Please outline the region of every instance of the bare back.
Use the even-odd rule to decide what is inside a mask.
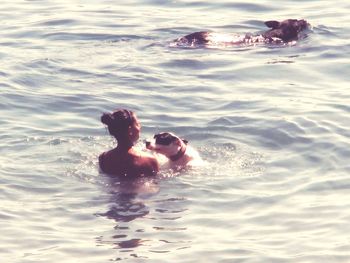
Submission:
[[[102,171],[108,174],[122,177],[131,178],[135,178],[143,176],[150,176],[155,175],[158,171],[158,163],[155,157],[149,154],[141,152],[136,151],[131,149],[127,152],[120,152],[117,147],[115,149],[102,153],[99,157],[99,164]]]

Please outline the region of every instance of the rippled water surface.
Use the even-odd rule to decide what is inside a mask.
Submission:
[[[349,77],[350,41],[350,4],[346,1],[198,1],[186,0],[180,1],[137,0],[131,1],[6,0],[0,4],[0,95],[0,174],[1,222],[0,255],[3,262],[291,262],[350,262],[350,163],[350,105]],[[99,121],[100,113],[125,106],[136,112],[142,124],[142,134],[138,147],[143,148],[142,141],[159,131],[171,131],[187,139],[197,149],[208,165],[176,173],[163,170],[157,178],[124,183],[100,173],[97,164],[97,155],[115,144]],[[273,19],[282,20],[288,18],[305,18],[312,26],[307,38],[289,46],[246,46],[211,48],[176,48],[169,45],[173,39],[200,30],[228,33],[253,33],[265,30],[264,21]]]

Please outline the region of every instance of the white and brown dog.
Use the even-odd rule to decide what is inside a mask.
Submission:
[[[188,145],[188,141],[180,138],[174,134],[169,132],[165,132],[154,135],[153,140],[146,140],[146,148],[160,154],[164,155],[168,160],[168,164],[170,168],[182,168],[186,166],[195,166],[199,165],[203,162],[198,152],[192,147]]]

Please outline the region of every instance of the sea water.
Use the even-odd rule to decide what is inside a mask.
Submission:
[[[0,257],[2,262],[231,262],[350,262],[350,130],[350,82],[350,4],[346,1],[247,1],[143,0],[123,1],[101,0],[5,0],[0,3],[0,113],[0,186],[1,209]],[[144,149],[143,140],[160,131],[171,131],[186,139],[197,149],[208,165],[178,172],[161,171],[158,177],[124,183],[100,173],[96,157],[116,144],[99,120],[101,113],[118,108],[128,108],[137,114],[142,126],[141,137],[137,147]],[[243,34],[261,32],[266,29],[265,20],[283,20],[288,18],[306,19],[312,26],[306,38],[291,46],[247,46],[208,48],[177,48],[170,45],[172,40],[193,32],[208,30],[220,33]]]

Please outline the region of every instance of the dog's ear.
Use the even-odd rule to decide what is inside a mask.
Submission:
[[[267,21],[264,23],[266,26],[270,28],[275,29],[279,28],[280,24],[280,22],[272,20],[271,21]]]
[[[184,139],[180,139],[187,145],[188,144],[188,140]]]

